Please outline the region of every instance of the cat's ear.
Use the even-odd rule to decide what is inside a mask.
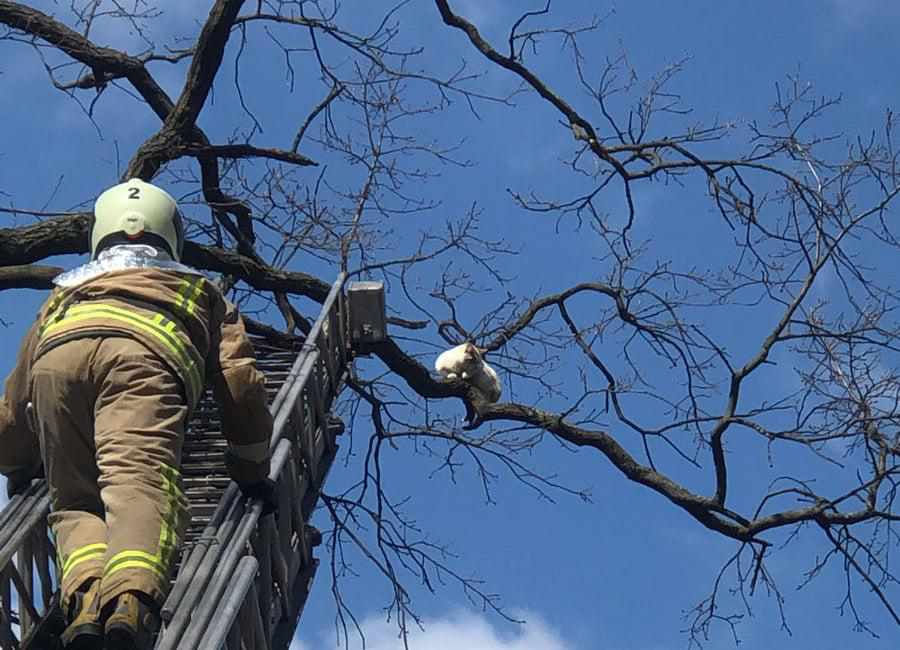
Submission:
[[[466,354],[471,356],[479,360],[479,361],[483,361],[483,355],[488,351],[484,348],[481,348],[477,346],[470,342],[466,343]]]

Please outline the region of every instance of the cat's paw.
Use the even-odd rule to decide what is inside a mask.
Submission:
[[[447,373],[446,378],[446,379],[450,380],[454,380],[458,378],[458,375],[455,373],[450,372],[452,373]]]
[[[470,374],[468,372],[464,371],[462,373],[462,379],[466,380],[470,378]]]

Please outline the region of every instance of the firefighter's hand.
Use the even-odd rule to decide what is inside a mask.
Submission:
[[[277,514],[278,506],[278,496],[275,482],[268,478],[252,483],[239,485],[243,495],[248,498],[261,500],[263,505],[261,516],[265,516],[271,514]]]
[[[10,499],[24,492],[30,485],[32,481],[16,481],[12,479],[7,479],[7,497]]]
[[[40,465],[37,469],[26,472],[17,472],[7,476],[7,495],[10,500],[16,495],[24,493],[32,484],[35,479],[41,479],[45,477],[43,465]]]

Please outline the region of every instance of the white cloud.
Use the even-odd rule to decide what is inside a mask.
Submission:
[[[577,650],[575,646],[566,640],[534,614],[519,615],[529,622],[508,630],[489,618],[461,611],[445,618],[425,620],[423,630],[415,629],[410,631],[409,644],[410,650]],[[395,625],[371,616],[361,624],[366,637],[366,650],[403,650],[404,646]],[[331,635],[323,634],[315,647],[339,650],[332,631]],[[289,650],[311,650],[309,643],[295,639]],[[360,640],[351,638],[350,649],[362,648]]]

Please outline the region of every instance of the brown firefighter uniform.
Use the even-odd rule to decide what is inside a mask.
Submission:
[[[0,471],[14,479],[33,475],[38,459],[24,406],[30,397],[34,404],[34,423],[51,492],[52,511],[49,521],[56,539],[63,603],[91,578],[100,578],[100,607],[105,606],[124,591],[141,591],[161,605],[167,593],[172,563],[188,521],[187,502],[182,491],[179,468],[186,422],[209,379],[221,410],[223,432],[229,444],[226,459],[232,479],[244,485],[265,479],[269,469],[269,443],[272,427],[263,379],[238,312],[205,277],[151,268],[107,272],[76,286],[55,289],[22,345],[16,368],[7,382],[5,399],[0,404]]]

